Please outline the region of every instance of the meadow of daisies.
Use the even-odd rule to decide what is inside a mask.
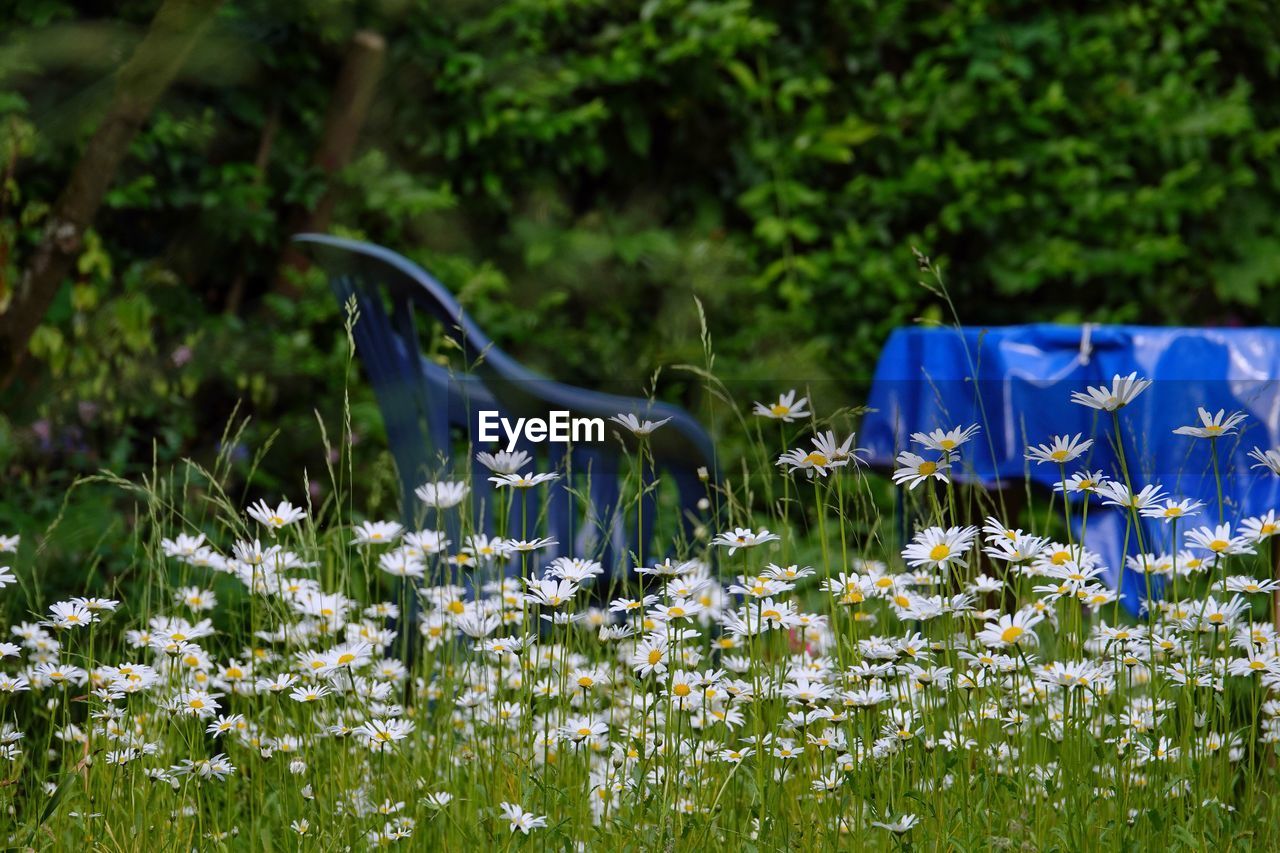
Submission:
[[[272,500],[239,507],[221,490],[219,473],[194,466],[121,487],[137,496],[135,582],[121,596],[43,602],[28,530],[1,538],[4,593],[32,603],[0,646],[0,809],[9,846],[49,849],[344,849],[396,845],[414,849],[507,849],[1208,848],[1276,849],[1280,665],[1272,572],[1276,515],[1220,521],[1219,510],[1138,480],[1121,454],[1118,471],[1089,471],[1089,449],[1124,430],[1123,407],[1149,387],[1135,375],[1062,401],[1106,413],[1095,436],[1045,436],[1026,450],[1028,465],[1051,465],[1061,481],[1024,519],[1002,517],[998,497],[964,483],[965,456],[980,428],[962,424],[912,436],[888,482],[864,467],[853,435],[836,436],[795,392],[744,411],[738,422],[754,442],[740,471],[705,477],[708,522],[691,537],[629,555],[630,571],[613,572],[528,528],[519,539],[494,538],[475,528],[469,482],[444,479],[420,486],[411,524],[363,517],[339,497],[358,473],[338,464],[328,474],[333,497],[320,506]],[[1135,533],[1128,561],[1159,588],[1128,615],[1098,558],[1076,541],[1090,505],[1122,506]],[[498,516],[538,499],[558,471],[540,470],[524,453],[479,453],[494,481]],[[1187,442],[1209,441],[1238,431],[1242,415],[1188,413]],[[634,434],[640,461],[657,425],[621,412],[615,428]],[[1280,474],[1280,450],[1252,453],[1264,475]],[[1138,518],[1162,519],[1162,541],[1140,541]],[[623,475],[624,511],[639,505],[642,484]]]

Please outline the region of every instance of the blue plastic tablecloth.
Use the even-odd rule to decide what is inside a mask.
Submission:
[[[1172,433],[1177,426],[1198,424],[1197,406],[1247,413],[1238,434],[1216,440],[1225,507],[1222,520],[1232,523],[1280,506],[1280,478],[1253,465],[1246,453],[1256,445],[1268,449],[1280,446],[1280,329],[1035,325],[982,328],[904,328],[893,332],[880,357],[858,443],[868,448],[873,464],[890,467],[899,450],[921,448],[908,438],[914,432],[979,423],[983,431],[963,447],[963,462],[956,479],[977,478],[987,485],[1019,485],[1026,474],[1048,488],[1060,480],[1057,465],[1028,463],[1023,457],[1028,444],[1047,443],[1053,435],[1081,433],[1096,440],[1091,452],[1068,467],[1068,473],[1086,467],[1120,478],[1110,414],[1070,402],[1071,393],[1111,382],[1113,375],[1135,372],[1155,383],[1121,412],[1126,454],[1135,490],[1156,481],[1171,495],[1205,501],[1199,517],[1179,524],[1179,539],[1187,529],[1219,520],[1209,441]],[[1085,545],[1102,555],[1111,585],[1121,582],[1127,608],[1135,611],[1146,591],[1140,574],[1121,570],[1126,513],[1102,506],[1096,500],[1090,506]],[[1169,527],[1155,520],[1143,523],[1148,551],[1168,553],[1172,544]],[[1128,554],[1137,554],[1136,536],[1131,536]]]

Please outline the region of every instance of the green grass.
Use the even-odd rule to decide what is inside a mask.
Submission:
[[[436,550],[428,534],[409,552],[402,537],[353,545],[358,517],[343,495],[357,476],[344,455],[328,473],[324,501],[277,530],[251,517],[224,492],[225,460],[206,471],[193,464],[134,483],[103,475],[97,482],[126,490],[138,508],[123,526],[136,543],[133,569],[115,579],[116,610],[43,600],[39,583],[49,533],[24,532],[5,602],[20,650],[0,667],[12,688],[21,675],[31,688],[0,693],[8,749],[0,764],[0,815],[9,844],[47,849],[336,849],[395,843],[410,849],[1093,849],[1276,848],[1277,646],[1267,594],[1218,590],[1225,577],[1268,574],[1269,538],[1179,568],[1176,597],[1137,620],[1125,618],[1074,544],[1053,541],[1082,501],[1044,505],[1008,526],[1029,528],[1017,539],[964,526],[999,509],[1000,496],[935,478],[906,492],[903,520],[885,513],[887,484],[855,464],[835,465],[827,447],[823,476],[782,473],[773,463],[780,449],[802,446],[827,424],[808,414],[793,424],[736,418],[748,450],[741,465],[707,490],[720,527],[676,543],[674,510],[666,501],[644,567],[671,553],[672,575],[585,580],[576,588],[547,588],[542,602],[521,592],[548,577],[545,545],[491,560],[478,548],[459,566],[466,539]],[[407,632],[392,630],[411,593],[381,565],[423,575],[420,617]],[[419,508],[422,529],[442,529],[455,512],[464,535],[477,532],[466,502],[456,508]],[[778,538],[729,551],[735,527],[773,530]],[[626,524],[638,505],[637,464],[623,478]],[[519,805],[532,819],[527,836],[502,815],[503,803]],[[499,491],[499,514],[542,493]],[[1010,542],[1038,556],[1003,560],[993,540]],[[607,603],[646,595],[649,602],[610,614]],[[198,532],[208,537],[198,548],[175,540]],[[1169,530],[1171,539],[1196,527],[1193,518]],[[894,536],[902,521],[919,548]],[[933,563],[908,568],[903,552]]]

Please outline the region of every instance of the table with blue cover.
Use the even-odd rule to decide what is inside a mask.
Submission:
[[[1194,498],[1206,504],[1197,517],[1178,525],[1179,539],[1187,528],[1218,522],[1218,501],[1209,440],[1174,434],[1175,427],[1199,424],[1196,407],[1248,414],[1238,433],[1216,440],[1223,494],[1223,520],[1235,525],[1243,518],[1280,508],[1280,477],[1252,466],[1248,450],[1280,446],[1280,328],[1188,328],[1037,324],[1011,327],[905,328],[894,331],[881,354],[857,443],[868,448],[873,465],[889,468],[898,451],[921,448],[910,441],[910,433],[973,424],[983,428],[964,448],[956,479],[976,480],[989,487],[1020,485],[1025,475],[1048,489],[1061,479],[1058,465],[1030,463],[1023,458],[1028,444],[1048,443],[1052,435],[1082,435],[1096,439],[1091,451],[1068,467],[1068,474],[1086,467],[1120,479],[1110,414],[1070,402],[1070,394],[1136,371],[1154,384],[1120,412],[1127,460],[1135,489],[1158,482],[1170,496]],[[1101,505],[1096,497],[1090,505],[1085,545],[1103,558],[1112,587],[1119,583],[1126,607],[1133,613],[1146,593],[1141,574],[1123,568],[1126,512]],[[1143,523],[1148,551],[1169,552],[1169,526],[1149,519]],[[1130,537],[1128,554],[1137,554],[1136,536]]]

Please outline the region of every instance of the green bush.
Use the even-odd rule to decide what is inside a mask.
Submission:
[[[325,186],[311,159],[346,42],[362,26],[387,37],[387,62],[357,157],[338,182],[334,230],[384,243],[428,265],[514,355],[567,381],[636,391],[658,365],[699,361],[697,297],[705,304],[722,374],[763,395],[785,380],[833,381],[827,406],[860,400],[884,336],[898,325],[946,316],[946,307],[916,283],[910,247],[922,246],[947,270],[961,317],[970,324],[1040,320],[1171,323],[1266,322],[1280,276],[1277,198],[1280,193],[1280,10],[1262,0],[1136,3],[818,2],[527,0],[468,2],[230,0],[182,77],[138,139],[75,273],[32,344],[33,361],[4,399],[1,460],[9,483],[0,520],[16,517],[28,493],[59,492],[74,473],[106,465],[124,471],[187,455],[209,457],[237,400],[255,419],[245,438],[255,448],[274,431],[314,430],[314,408],[335,427],[346,379],[340,313],[318,280],[289,297],[273,291],[276,263],[297,211],[313,203]],[[3,278],[12,282],[110,88],[107,76],[146,26],[156,2],[120,3],[112,20],[99,3],[29,0],[0,12],[8,42],[0,52],[0,238]],[[294,482],[316,439],[273,453],[258,487]],[[377,409],[358,384],[354,391],[355,430],[371,460],[379,454]],[[658,381],[661,395],[697,405],[698,383],[672,370]]]

